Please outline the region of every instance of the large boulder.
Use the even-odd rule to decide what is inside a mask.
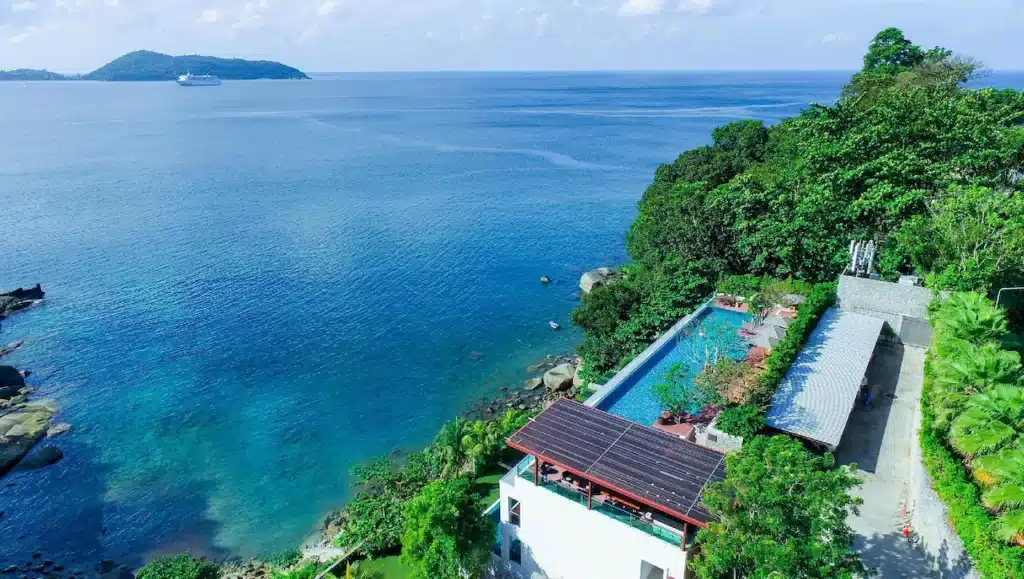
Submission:
[[[584,293],[589,294],[596,288],[611,282],[618,277],[617,272],[610,268],[602,267],[584,273],[581,278],[579,286]]]
[[[45,403],[29,403],[15,411],[0,417],[0,476],[12,468],[45,436],[51,416],[56,412],[53,406]]]
[[[0,387],[12,387],[20,389],[25,386],[24,376],[15,368],[11,366],[0,365]]]
[[[572,364],[565,363],[557,366],[547,371],[544,375],[543,380],[545,385],[548,390],[556,392],[566,391],[572,388],[576,369]]]
[[[542,378],[537,377],[526,380],[524,384],[526,390],[531,391],[535,390],[539,388],[545,384]]]
[[[42,300],[45,294],[38,283],[34,288],[25,289],[19,288],[13,291],[5,293],[0,293],[0,319],[9,314],[28,308],[39,300]]]
[[[44,446],[43,448],[29,455],[22,460],[19,469],[27,468],[32,469],[37,469],[52,465],[62,460],[64,456],[62,451],[58,448],[53,446]]]

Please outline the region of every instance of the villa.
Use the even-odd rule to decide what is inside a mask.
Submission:
[[[744,302],[718,295],[679,322],[596,391],[584,404],[564,399],[554,403],[506,441],[526,457],[500,480],[500,499],[491,514],[499,522],[494,552],[500,577],[571,579],[685,579],[696,533],[713,521],[701,500],[708,485],[725,478],[725,453],[741,448],[743,440],[715,428],[716,410],[712,405],[680,422],[666,415],[654,386],[675,369],[686,366],[690,382],[713,360],[725,357],[745,362],[753,372],[760,372],[770,351],[785,335],[802,297],[786,296],[789,307],[779,306],[755,320]],[[931,295],[923,288],[845,276],[840,279],[837,306],[824,312],[778,388],[766,416],[768,429],[794,436],[821,450],[833,451],[839,446],[854,407],[868,389],[866,376],[878,344],[890,339],[910,344],[928,339],[920,316]]]
[[[659,426],[662,409],[653,387],[673,366],[684,365],[698,371],[706,364],[708,352],[742,361],[749,351],[740,331],[752,318],[743,308],[718,307],[711,301],[683,319],[583,403],[560,399],[509,439],[506,443],[527,456],[500,480],[498,542],[494,551],[508,577],[593,578],[685,579],[696,533],[712,519],[701,501],[705,487],[725,477],[724,451],[736,449],[743,442],[707,424]]]

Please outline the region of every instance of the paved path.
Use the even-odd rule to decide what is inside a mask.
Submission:
[[[865,484],[855,493],[864,499],[860,515],[849,518],[849,523],[857,534],[854,547],[861,555],[866,566],[877,570],[882,578],[937,578],[930,560],[920,549],[912,548],[901,534],[903,523],[910,518],[906,512],[911,446],[917,443],[913,430],[915,410],[920,400],[923,377],[924,350],[919,348],[878,346],[868,374],[868,381],[872,388],[872,408],[868,409],[860,401],[851,415],[842,441],[836,453],[840,464],[856,463]]]

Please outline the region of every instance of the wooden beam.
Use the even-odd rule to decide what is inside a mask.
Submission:
[[[540,457],[536,456],[534,458],[534,485],[539,486],[540,461]]]
[[[592,499],[593,481],[589,481],[587,489],[587,506],[588,510],[592,510]]]
[[[688,537],[689,531],[689,523],[684,521],[683,527],[683,531],[681,543],[681,548],[684,552],[686,549],[686,545]]]

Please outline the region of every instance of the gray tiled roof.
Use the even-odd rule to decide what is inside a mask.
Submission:
[[[883,325],[883,320],[832,308],[824,313],[773,397],[773,404],[766,416],[767,424],[773,428],[828,445],[831,449],[838,446]]]

